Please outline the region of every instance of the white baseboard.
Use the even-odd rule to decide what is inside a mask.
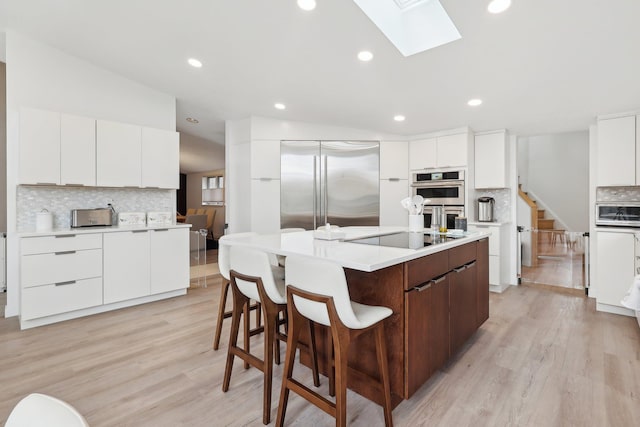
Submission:
[[[490,284],[490,286],[489,290],[492,292],[497,293],[501,293],[505,290],[510,286],[512,285],[504,283],[498,285]]]
[[[596,310],[598,311],[627,316],[632,317],[636,317],[636,313],[632,310],[622,307],[596,302]]]

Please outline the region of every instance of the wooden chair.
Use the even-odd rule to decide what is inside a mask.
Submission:
[[[245,233],[236,233],[220,237],[219,241],[218,256],[218,265],[220,273],[224,280],[221,287],[221,292],[218,312],[216,329],[213,344],[213,349],[218,351],[221,335],[223,320],[232,316],[232,311],[226,311],[226,304],[230,282],[230,246],[226,244],[226,240],[230,237],[252,236],[258,234],[254,232],[247,232]],[[250,304],[245,310],[245,337],[247,343],[250,335],[261,333],[260,325],[261,323],[260,304]],[[256,311],[256,330],[250,330],[249,325],[249,311]]]
[[[188,208],[185,216],[188,215],[195,215],[196,213],[196,209],[192,208]]]
[[[274,352],[279,360],[279,339],[286,339],[279,331],[279,314],[286,310],[284,290],[284,281],[275,279],[272,272],[272,266],[266,253],[255,249],[233,245],[230,249],[231,269],[230,273],[233,298],[232,323],[222,390],[228,391],[235,355],[251,365],[262,371],[264,375],[263,398],[263,422],[266,426],[270,421],[271,411],[271,396],[273,372]],[[259,301],[262,307],[264,322],[264,356],[261,360],[251,354],[249,344],[249,335],[245,332],[245,344],[243,349],[237,346],[237,338],[239,330],[241,312],[246,313],[245,307],[249,305],[251,299]],[[317,365],[314,362],[314,381],[318,382]]]
[[[346,426],[346,397],[349,345],[357,336],[370,331],[375,333],[376,349],[380,379],[378,383],[383,400],[384,417],[386,427],[392,426],[392,413],[387,353],[384,335],[384,320],[392,314],[392,310],[386,307],[363,305],[350,300],[345,274],[341,266],[327,261],[301,256],[288,256],[286,264],[286,286],[289,323],[287,347],[280,399],[276,423],[278,427],[283,427],[289,393],[292,390],[336,419],[336,426]],[[314,322],[330,327],[329,346],[332,350],[334,360],[329,362],[329,394],[336,397],[334,403],[294,379],[292,375],[295,356],[303,323]],[[327,356],[331,359],[331,351]]]
[[[206,227],[208,230],[208,238],[214,239],[213,238],[213,226],[215,219],[217,211],[213,209],[206,209],[207,221]]]

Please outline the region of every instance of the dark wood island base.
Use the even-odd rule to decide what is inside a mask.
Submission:
[[[489,271],[488,238],[479,240],[409,261],[371,272],[345,269],[351,299],[364,304],[385,306],[393,309],[393,314],[384,321],[393,408],[404,399],[408,399],[439,369],[453,356],[489,317]],[[382,396],[377,387],[378,370],[374,334],[363,334],[350,344],[348,388],[378,403],[382,404]],[[316,325],[316,345],[320,370],[325,376],[328,372],[327,357],[327,329]],[[310,356],[301,348],[301,362],[310,367]],[[300,338],[308,343],[308,336]]]

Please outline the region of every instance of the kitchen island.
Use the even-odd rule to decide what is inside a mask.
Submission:
[[[489,316],[488,245],[488,233],[484,232],[433,236],[421,233],[406,233],[406,227],[346,227],[339,230],[345,233],[344,241],[314,239],[314,232],[280,233],[234,238],[230,236],[226,243],[249,246],[280,255],[306,255],[336,262],[344,267],[352,300],[365,304],[388,306],[394,313],[385,320],[385,333],[388,352],[392,399],[394,407],[403,399],[408,399],[441,367],[459,350]],[[350,344],[348,388],[379,403],[383,400],[370,378],[378,378],[374,341],[365,334]],[[326,330],[320,330],[316,334],[320,370],[327,374]],[[310,364],[308,354],[301,349],[302,363]],[[404,241],[407,247],[393,247],[386,244],[401,246]]]

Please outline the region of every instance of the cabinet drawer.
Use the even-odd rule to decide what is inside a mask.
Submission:
[[[28,320],[58,314],[80,309],[101,305],[102,303],[102,278],[93,278],[91,279],[79,280],[71,283],[57,285],[53,284],[37,287],[27,288],[22,290],[21,299],[21,316],[22,320]]]
[[[21,282],[23,288],[43,285],[102,276],[102,249],[92,249],[81,251],[66,251],[51,253],[21,256]]]
[[[424,283],[432,279],[442,275],[449,271],[448,254],[449,251],[441,251],[406,263],[406,273],[407,280],[405,284],[405,290],[407,290]]]
[[[26,237],[21,239],[21,255],[41,254],[52,252],[56,252],[91,249],[102,249],[102,234],[97,234],[72,234],[39,237]]]
[[[473,242],[464,245],[453,248],[448,251],[449,256],[448,263],[449,270],[463,265],[475,260],[477,255],[476,252],[477,242]]]

